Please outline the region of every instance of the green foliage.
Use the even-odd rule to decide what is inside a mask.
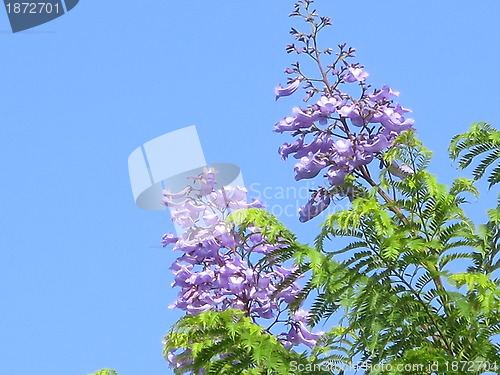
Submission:
[[[312,307],[312,321],[316,323],[331,316],[336,312],[342,313],[346,322],[344,336],[348,337],[349,357],[359,356],[374,363],[421,363],[423,357],[429,362],[443,363],[454,360],[480,360],[499,361],[498,346],[493,343],[492,336],[498,333],[500,325],[498,281],[492,278],[491,272],[498,267],[499,261],[493,262],[498,250],[498,209],[490,211],[491,222],[479,234],[460,206],[466,202],[464,194],[470,193],[477,196],[478,192],[472,181],[464,178],[456,179],[450,188],[438,183],[435,177],[425,170],[430,154],[413,136],[406,134],[406,146],[393,149],[386,156],[388,162],[397,161],[411,166],[415,173],[400,181],[394,181],[386,169],[381,177],[392,196],[380,194],[382,201],[375,196],[380,186],[375,187],[370,195],[354,200],[351,209],[337,212],[329,216],[316,240],[316,249],[330,259],[337,257],[343,260],[319,272],[312,270],[315,285],[319,290]],[[336,237],[349,237],[353,239],[346,247],[331,250],[329,241]],[[450,264],[458,259],[471,265],[467,273],[452,273]],[[371,374],[392,372],[366,372]]]
[[[440,370],[436,374],[460,374],[445,367],[453,361],[500,361],[499,347],[491,338],[500,333],[499,282],[491,274],[499,268],[500,206],[489,211],[490,222],[477,228],[468,218],[462,208],[468,194],[478,198],[479,194],[473,180],[457,177],[449,188],[441,184],[426,170],[431,154],[415,137],[414,132],[404,132],[396,141],[401,146],[392,148],[384,156],[385,165],[406,164],[415,172],[401,180],[393,180],[389,166],[381,171],[380,184],[372,184],[372,190],[353,200],[351,208],[330,215],[324,224],[313,248],[297,243],[294,236],[271,215],[262,210],[253,209],[235,214],[232,222],[243,227],[257,224],[276,241],[285,239],[288,245],[267,257],[279,263],[293,259],[300,269],[283,283],[283,288],[305,274],[309,275],[303,291],[292,306],[297,308],[309,297],[315,297],[310,311],[312,325],[341,313],[342,323],[324,336],[321,350],[315,349],[315,354],[323,359],[334,358],[337,363],[348,363],[356,357],[378,364],[436,364]],[[367,374],[429,374],[424,370],[420,371],[413,369],[407,372],[365,370]],[[351,238],[351,242],[340,248],[330,249],[336,237]],[[467,272],[452,272],[454,262],[468,265]],[[476,179],[481,177],[486,169],[482,167],[473,174]],[[466,148],[455,137],[458,154]],[[496,182],[490,175],[490,186]]]
[[[477,166],[474,168],[472,173],[475,179],[477,180],[483,177],[489,167],[493,167],[488,179],[490,187],[500,182],[500,132],[485,122],[482,122],[473,124],[468,132],[453,137],[449,149],[450,156],[455,160],[460,157],[459,162],[459,168],[463,169],[469,166],[473,161],[481,155],[482,158]]]
[[[473,179],[458,178],[447,188],[426,170],[431,154],[416,138],[413,132],[404,132],[397,140],[398,147],[391,148],[383,157],[380,183],[375,183],[368,174],[363,176],[370,186],[352,199],[351,208],[329,215],[312,247],[298,242],[295,235],[267,211],[255,208],[233,212],[228,219],[243,239],[247,234],[247,228],[251,226],[271,243],[281,245],[253,265],[257,271],[276,264],[292,262],[298,267],[278,288],[277,293],[300,278],[304,281],[303,289],[290,306],[292,311],[299,308],[307,299],[312,299],[309,323],[313,326],[334,318],[338,320],[312,351],[300,353],[284,348],[278,337],[239,310],[211,311],[182,318],[166,336],[164,355],[176,355],[178,366],[175,374],[198,374],[202,368],[209,374],[334,374],[341,370],[325,370],[321,365],[326,363],[347,364],[359,359],[371,364],[364,374],[463,374],[462,370],[450,368],[450,364],[458,361],[500,363],[500,345],[494,342],[494,336],[500,334],[500,281],[494,275],[500,267],[500,198],[496,208],[488,210],[489,222],[478,227],[469,219],[462,208],[468,196],[480,196]],[[492,149],[498,145],[495,130],[484,124],[476,124],[468,134],[455,137],[450,148],[453,158],[467,149],[472,149],[459,161],[463,169],[485,150],[483,144]],[[494,170],[488,178],[491,187],[499,181],[492,157],[486,157],[473,172],[475,180],[481,178],[490,165]],[[394,164],[409,166],[414,172],[401,179],[395,179],[391,173]],[[467,373],[480,374],[486,372],[478,367]],[[339,247],[336,238],[351,239]],[[250,263],[250,255],[236,249]],[[299,363],[305,371],[295,371]],[[434,366],[432,370],[419,365]]]
[[[88,374],[91,375],[118,375],[118,374],[115,370],[107,369],[102,369],[97,372],[93,374]]]
[[[462,154],[459,160],[459,168],[463,169],[467,167],[477,158],[481,155],[490,152],[487,156],[482,159],[472,172],[475,179],[479,179],[483,177],[488,167],[493,168],[488,178],[490,188],[495,184],[500,183],[500,164],[496,161],[500,160],[500,132],[487,123],[482,122],[473,124],[468,132],[455,136],[452,140],[449,148],[450,156],[455,160]],[[488,274],[492,273],[500,268],[500,259],[497,259],[500,251],[500,196],[499,194],[497,207],[488,211],[489,222],[479,227],[479,233],[480,239],[476,244],[477,248],[479,252],[475,254],[474,261],[474,265],[469,268],[469,272],[482,272]]]
[[[225,311],[207,311],[196,316],[188,315],[178,321],[166,336],[165,343],[164,355],[168,356],[170,352],[183,351],[178,357],[178,361],[187,360],[185,364],[174,370],[176,374],[194,373],[198,374],[200,369],[204,369],[206,374],[225,374],[236,375],[240,374],[271,375],[287,375],[291,373],[291,365],[299,363],[304,364],[312,364],[314,361],[292,351],[285,349],[275,336],[266,332],[263,328],[255,323],[241,311],[229,309]],[[322,371],[307,372],[319,375],[329,373]]]
[[[460,374],[464,372],[450,367],[454,361],[500,362],[500,347],[492,338],[500,333],[500,281],[493,276],[500,267],[500,199],[496,208],[488,211],[489,223],[476,227],[462,209],[468,195],[477,198],[479,193],[472,179],[456,178],[450,187],[441,184],[426,170],[431,154],[416,138],[413,132],[405,132],[398,137],[395,146],[384,154],[379,184],[365,176],[372,189],[357,189],[363,193],[352,199],[350,209],[337,212],[327,217],[313,247],[298,243],[294,234],[263,208],[234,211],[228,219],[243,239],[250,226],[278,248],[260,259],[254,267],[261,270],[273,265],[294,262],[298,269],[279,285],[277,293],[302,277],[304,281],[304,288],[291,305],[292,311],[299,308],[307,299],[312,299],[309,323],[313,326],[336,317],[339,323],[324,334],[319,345],[309,352],[298,353],[284,347],[277,337],[239,310],[208,311],[196,316],[186,316],[175,325],[166,337],[165,356],[176,354],[179,365],[175,374],[197,374],[202,367],[209,374],[299,374],[290,364],[301,364],[305,374],[330,374],[340,372],[321,368],[324,363],[349,364],[358,358],[370,364],[365,374]],[[468,148],[473,149],[460,159],[460,168],[468,166],[474,157],[485,151],[484,143],[491,149],[497,142],[495,130],[484,124],[476,124],[469,133],[455,137],[450,149],[454,158]],[[395,164],[408,166],[414,171],[403,179],[395,179],[391,173]],[[486,157],[473,172],[475,179],[481,178],[494,159]],[[490,186],[497,183],[497,166],[488,179]],[[347,244],[337,246],[336,238],[352,239]],[[239,254],[250,262],[251,254]],[[472,374],[485,373],[479,367]],[[454,270],[466,268],[465,272]]]
[[[287,241],[295,241],[296,238],[294,234],[287,229],[275,216],[263,209],[257,208],[251,208],[244,210],[238,210],[231,213],[228,218],[228,222],[234,224],[243,230],[252,225],[260,229],[260,233],[268,239],[270,243],[277,243],[278,239],[283,239]]]
[[[485,224],[479,227],[480,241],[478,241],[477,246],[480,251],[474,259],[475,263],[471,270],[490,274],[499,269],[500,267],[500,259],[497,259],[500,252],[500,198],[499,196],[497,208],[488,210],[489,221]]]

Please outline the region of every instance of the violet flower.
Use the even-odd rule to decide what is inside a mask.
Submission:
[[[287,158],[291,153],[295,153],[301,149],[304,143],[304,136],[302,136],[296,140],[293,144],[285,143],[281,146],[280,147],[278,151],[282,157],[283,160],[287,159]]]
[[[344,77],[344,81],[348,83],[357,82],[362,82],[366,80],[366,79],[369,75],[370,74],[365,71],[364,71],[362,67],[356,67],[352,66],[348,68],[348,74]]]
[[[316,105],[317,105],[319,109],[322,114],[327,116],[332,114],[336,112],[338,106],[343,102],[339,99],[334,97],[330,97],[322,96]]]
[[[326,167],[326,163],[324,159],[319,159],[311,152],[309,152],[308,155],[301,158],[299,163],[297,163],[294,169],[295,173],[296,173],[295,180],[299,180],[307,178],[312,178],[318,175],[321,170]]]
[[[294,157],[298,159],[309,154],[310,152],[315,153],[320,152],[325,153],[329,151],[333,144],[333,139],[328,134],[324,133],[320,133],[319,135],[315,136],[313,141],[311,143],[307,144],[302,143],[302,147],[297,151]]]
[[[161,243],[164,248],[170,244],[176,243],[178,239],[173,233],[168,233],[163,236],[162,239]]]
[[[294,345],[304,344],[312,349],[316,346],[317,340],[325,333],[321,332],[315,334],[309,331],[303,322],[299,321],[292,324],[291,328],[287,336],[287,340]]]
[[[299,209],[299,221],[304,222],[308,221],[317,216],[322,212],[330,205],[331,199],[327,192],[323,190],[321,190],[315,194],[311,200],[304,206]]]
[[[274,90],[275,95],[275,99],[277,100],[281,97],[288,96],[292,94],[299,88],[301,79],[303,77],[296,77],[288,86],[284,88],[280,85],[277,85]]]
[[[369,99],[373,101],[374,102],[378,102],[380,101],[393,99],[395,97],[399,96],[399,92],[397,91],[393,91],[388,85],[384,85],[381,89],[376,90],[373,94],[368,95]]]
[[[373,137],[367,141],[362,142],[362,146],[365,152],[367,152],[374,153],[379,152],[388,147],[392,144],[392,142],[388,140],[386,136],[384,134],[380,134],[378,135]]]

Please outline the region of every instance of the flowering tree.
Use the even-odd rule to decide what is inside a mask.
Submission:
[[[488,211],[489,223],[477,226],[462,209],[468,195],[479,196],[475,181],[486,176],[491,188],[500,182],[500,132],[485,123],[474,124],[469,132],[458,135],[450,142],[450,155],[463,168],[480,159],[472,174],[475,179],[456,178],[450,187],[441,184],[426,170],[432,154],[415,137],[410,111],[396,102],[398,92],[387,86],[373,88],[368,83],[368,74],[360,63],[354,62],[355,50],[342,44],[335,53],[331,48],[320,49],[317,35],[330,24],[330,18],[319,16],[312,7],[314,0],[301,0],[296,3],[291,16],[303,19],[310,29],[304,32],[291,28],[295,43],[287,46],[287,52],[305,56],[317,68],[314,74],[305,71],[304,64],[296,62],[284,71],[289,77],[286,87],[278,85],[275,90],[276,100],[304,89],[306,106],[293,108],[291,114],[276,123],[274,130],[279,133],[289,133],[293,139],[278,148],[283,159],[293,156],[296,160],[295,180],[312,179],[321,183],[298,213],[300,222],[312,220],[337,199],[347,199],[351,207],[327,216],[313,247],[303,244],[256,200],[248,203],[244,187],[221,187],[216,184],[216,170],[207,168],[182,192],[164,191],[163,203],[173,210],[173,219],[183,230],[182,235],[166,234],[161,242],[165,246],[171,245],[180,255],[171,268],[174,273],[174,285],[181,290],[172,306],[187,314],[175,324],[165,338],[165,356],[176,374],[344,374],[350,368],[368,374],[453,374],[498,372],[500,346],[494,336],[500,334],[500,291],[495,274],[500,266],[500,197],[497,207]],[[348,244],[340,248],[334,238],[348,238]],[[318,324],[326,322],[327,332],[317,329]],[[455,261],[465,269],[456,273]]]

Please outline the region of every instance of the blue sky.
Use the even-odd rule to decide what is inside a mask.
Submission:
[[[281,71],[297,58],[284,53],[284,46],[292,40],[288,34],[292,1],[193,1],[179,2],[154,0],[138,2],[101,0],[97,2],[83,1],[68,14],[40,27],[12,35],[5,12],[0,12],[0,47],[2,51],[0,124],[2,144],[0,151],[1,190],[0,309],[0,374],[84,375],[103,367],[115,368],[123,375],[158,375],[171,373],[162,357],[162,337],[181,314],[166,308],[176,296],[169,267],[175,256],[170,250],[156,247],[163,233],[174,229],[166,212],[142,211],[134,205],[127,170],[127,156],[142,143],[179,128],[196,124],[207,161],[232,163],[240,166],[247,186],[275,189],[299,185],[293,181],[293,163],[283,163],[275,150],[287,137],[272,133],[273,124],[301,102],[301,95],[274,102],[273,87],[286,81]],[[345,2],[320,0],[317,5],[335,24],[322,40],[324,47],[346,42],[358,50],[358,61],[366,66],[372,85],[388,84],[401,92],[400,103],[413,109],[419,136],[436,154],[431,168],[445,183],[458,174],[445,154],[450,137],[477,121],[486,121],[500,127],[497,84],[500,80],[500,32],[498,28],[500,5],[497,0],[453,0],[406,2],[393,0]],[[281,218],[307,242],[312,238],[321,218],[302,226],[293,216]],[[479,221],[497,191],[492,191],[467,209]],[[278,205],[296,204],[293,197],[269,202]]]

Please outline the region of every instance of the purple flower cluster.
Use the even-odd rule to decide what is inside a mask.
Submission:
[[[388,85],[370,94],[364,93],[361,99],[355,100],[349,95],[336,90],[330,95],[323,95],[317,103],[309,106],[305,109],[297,107],[293,108],[292,115],[281,120],[275,125],[275,132],[291,132],[297,139],[292,143],[284,143],[278,150],[284,160],[291,154],[299,160],[294,169],[296,180],[315,178],[324,169],[330,185],[335,186],[343,184],[347,175],[374,160],[378,154],[392,145],[396,137],[404,130],[412,129],[413,119],[406,119],[405,114],[410,111],[402,107],[391,100],[399,94],[391,90]],[[308,143],[307,137],[312,138]]]
[[[291,155],[298,160],[294,168],[295,180],[310,179],[314,178],[322,172],[330,187],[342,186],[349,175],[367,177],[367,166],[375,159],[381,159],[381,153],[393,145],[396,137],[404,131],[413,129],[414,119],[404,117],[410,111],[393,100],[400,94],[387,86],[372,91],[364,84],[368,74],[360,64],[346,65],[340,70],[331,68],[331,73],[337,77],[337,83],[334,87],[326,86],[322,91],[320,99],[315,103],[304,108],[294,107],[291,116],[286,117],[276,123],[273,131],[281,133],[290,132],[295,139],[294,143],[284,143],[278,150],[284,160]],[[316,216],[331,203],[324,188],[320,198],[316,193],[311,200],[300,212],[300,221],[304,222]],[[289,87],[275,90],[276,95],[285,96],[293,94],[297,89],[297,82],[308,82],[305,87],[314,87],[307,77],[300,76],[293,79]],[[357,83],[361,88],[362,93],[360,99],[355,99],[350,95],[340,90],[341,84]],[[314,90],[307,93],[305,101],[314,95]],[[297,68],[289,68],[287,72],[298,72]],[[347,53],[352,54],[354,50],[350,49]]]
[[[278,150],[284,160],[291,155],[298,160],[294,169],[296,180],[311,179],[321,174],[327,179],[328,187],[313,192],[311,200],[300,211],[300,221],[310,220],[329,206],[331,195],[340,188],[352,187],[353,180],[362,178],[372,186],[377,184],[371,179],[368,165],[377,158],[389,172],[399,176],[404,176],[412,172],[390,167],[382,158],[382,153],[394,144],[395,138],[404,131],[413,129],[414,119],[404,117],[410,110],[404,108],[394,100],[400,94],[387,86],[373,90],[366,82],[369,75],[361,64],[349,62],[355,55],[355,48],[346,48],[346,44],[339,45],[339,50],[332,62],[326,66],[322,61],[325,56],[331,56],[333,50],[329,48],[320,50],[317,35],[324,28],[332,25],[329,17],[320,17],[312,7],[314,0],[302,0],[296,2],[290,16],[301,18],[312,27],[305,33],[294,28],[290,31],[299,45],[289,44],[286,48],[287,52],[310,57],[318,68],[320,75],[313,77],[305,74],[298,62],[285,69],[285,73],[289,75],[287,88],[279,85],[275,88],[276,99],[294,94],[301,86],[306,92],[304,99],[305,103],[316,95],[320,99],[305,108],[293,107],[291,115],[282,119],[275,124],[274,131],[279,133],[290,132],[295,139],[293,143],[284,143]],[[355,97],[351,94],[354,90],[353,83],[361,89],[360,95]]]
[[[170,308],[178,308],[189,314],[195,315],[208,310],[221,311],[230,308],[243,310],[251,319],[272,319],[276,322],[302,289],[296,282],[282,289],[278,289],[279,284],[289,277],[296,268],[289,268],[279,265],[253,266],[250,260],[257,256],[262,257],[277,249],[286,245],[285,240],[272,245],[257,227],[250,226],[243,237],[235,227],[224,219],[233,210],[262,206],[258,200],[247,204],[246,188],[227,186],[215,191],[215,169],[206,167],[203,172],[194,179],[194,183],[179,193],[163,192],[163,204],[171,208],[173,221],[185,230],[179,237],[171,233],[164,235],[162,241],[163,247],[172,244],[175,251],[183,253],[171,266],[174,276],[173,286],[181,288],[177,298]],[[288,346],[303,344],[313,348],[319,335],[310,332],[305,325],[307,320],[303,317],[288,321],[289,330],[277,336]],[[172,352],[170,357],[176,358]]]

